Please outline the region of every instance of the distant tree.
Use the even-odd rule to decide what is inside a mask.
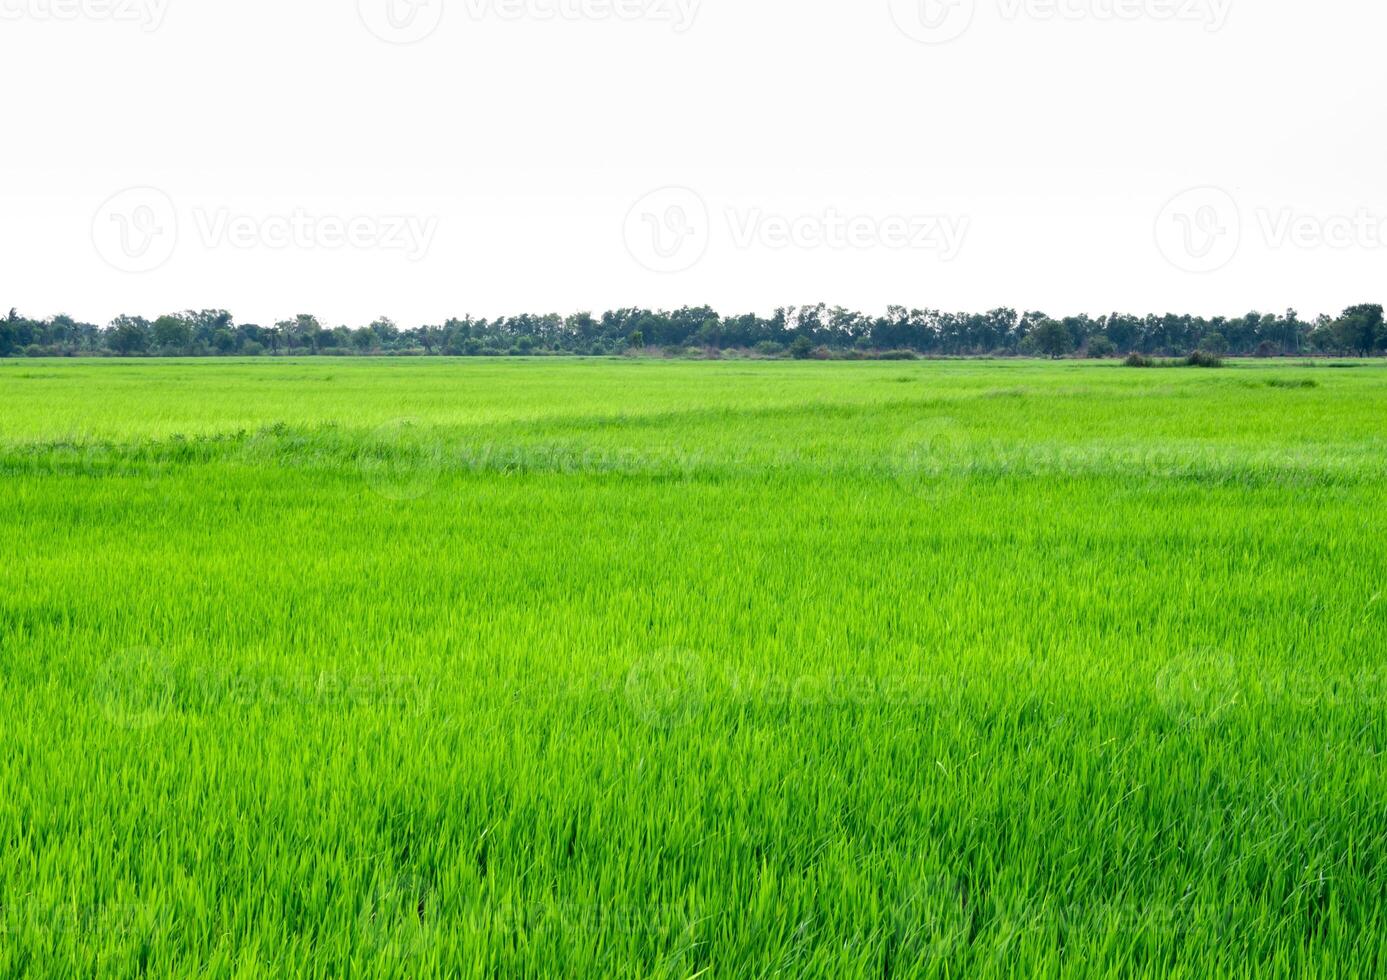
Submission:
[[[396,324],[391,318],[382,316],[378,318],[370,324],[370,329],[377,339],[380,346],[386,349],[393,349],[399,337],[399,330]]]
[[[225,355],[230,354],[236,350],[237,340],[233,332],[225,328],[220,328],[212,335],[211,346],[219,353]]]
[[[1384,333],[1384,321],[1383,306],[1375,304],[1364,304],[1351,307],[1345,310],[1335,327],[1335,332],[1339,339],[1342,347],[1361,356],[1366,356],[1377,350],[1387,337]]]
[[[1030,335],[1039,351],[1048,357],[1058,359],[1072,352],[1074,348],[1074,340],[1068,329],[1060,322],[1048,318],[1042,320],[1035,326]]]
[[[352,331],[352,344],[362,353],[367,353],[376,348],[379,341],[371,327],[363,327]]]
[[[316,317],[306,314],[298,314],[293,319],[278,321],[274,330],[288,348],[308,348],[315,351],[321,346],[324,330]]]
[[[1106,336],[1098,335],[1090,338],[1086,349],[1088,358],[1109,358],[1115,356],[1118,352],[1116,344]]]
[[[186,352],[192,342],[192,330],[190,324],[180,316],[164,315],[155,320],[152,326],[152,335],[154,346],[162,353],[168,354]]]
[[[119,354],[130,355],[147,351],[153,338],[149,322],[142,317],[122,315],[114,319],[108,327],[107,333],[110,349]]]
[[[814,343],[808,336],[800,335],[791,344],[789,349],[793,358],[801,360],[809,358],[814,349]]]
[[[1058,321],[1042,312],[1002,308],[979,314],[892,306],[882,314],[866,314],[820,304],[779,307],[771,317],[752,313],[725,317],[706,305],[669,311],[632,308],[569,315],[524,313],[492,319],[451,318],[441,326],[422,326],[403,331],[385,316],[360,329],[325,329],[314,316],[302,314],[267,327],[251,323],[237,325],[228,311],[213,309],[172,313],[151,323],[139,317],[121,316],[104,328],[61,314],[42,320],[23,317],[15,309],[0,317],[0,357],[20,353],[221,354],[267,348],[274,353],[350,348],[362,354],[411,350],[429,354],[497,353],[512,349],[598,355],[652,346],[685,354],[690,347],[755,349],[768,355],[783,353],[802,337],[806,342],[790,350],[797,356],[813,356],[812,351],[900,351],[949,356],[992,354],[1060,357],[1079,349],[1092,356],[1127,353],[1182,357],[1200,346],[1210,353],[1282,355],[1301,352],[1375,354],[1387,348],[1387,329],[1381,304],[1353,305],[1337,318],[1319,316],[1310,324],[1292,308],[1279,317],[1254,311],[1238,317],[1200,317],[1184,314],[1068,316]]]
[[[1217,355],[1222,355],[1228,352],[1229,346],[1227,339],[1221,334],[1217,332],[1211,332],[1204,336],[1199,346],[1204,351]]]

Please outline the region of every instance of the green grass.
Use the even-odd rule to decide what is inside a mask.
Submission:
[[[1387,368],[1335,371],[1268,363],[1144,372],[1108,364],[549,361],[263,361],[5,363],[0,376],[0,976],[608,977],[1371,976],[1387,959],[1387,598]]]

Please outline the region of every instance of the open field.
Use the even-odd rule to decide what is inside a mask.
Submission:
[[[1209,371],[1069,362],[840,363],[261,359],[0,363],[0,975],[609,977],[1370,976],[1387,968],[1387,364],[1362,362],[1349,370],[1257,361]]]

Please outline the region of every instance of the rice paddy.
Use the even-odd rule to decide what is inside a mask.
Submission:
[[[84,361],[0,362],[0,973],[7,976],[604,977],[1375,976],[1387,961],[1387,537],[1387,364],[1356,361],[1348,371],[1276,361],[1137,372],[1110,363],[351,359]]]

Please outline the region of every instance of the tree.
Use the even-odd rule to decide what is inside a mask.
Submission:
[[[1339,339],[1342,347],[1361,356],[1367,356],[1374,352],[1387,338],[1384,328],[1383,306],[1376,304],[1364,304],[1347,308],[1335,326],[1335,334]]]
[[[378,318],[370,324],[370,329],[379,342],[381,347],[392,350],[399,336],[399,330],[396,324],[391,318],[382,316]]]
[[[123,355],[129,355],[146,351],[151,343],[151,330],[149,322],[142,317],[122,315],[114,319],[110,324],[107,332],[109,345],[112,350]]]
[[[163,353],[185,352],[189,347],[192,339],[192,330],[190,324],[180,316],[166,315],[158,318],[152,326],[153,344]]]
[[[1224,336],[1217,332],[1212,332],[1204,336],[1199,346],[1203,350],[1216,355],[1222,355],[1227,353],[1229,346],[1228,342]]]
[[[1106,336],[1100,334],[1090,337],[1087,347],[1087,355],[1091,358],[1109,358],[1115,356],[1118,351],[1116,344]]]
[[[221,354],[225,355],[233,352],[237,345],[237,339],[231,331],[225,328],[219,328],[213,334],[211,340],[211,346]]]
[[[812,340],[807,336],[801,335],[794,340],[790,346],[790,352],[793,358],[801,360],[809,358],[814,348]]]
[[[1056,359],[1063,357],[1074,350],[1074,340],[1068,329],[1060,322],[1047,318],[1039,322],[1030,334],[1038,350],[1047,356]]]

